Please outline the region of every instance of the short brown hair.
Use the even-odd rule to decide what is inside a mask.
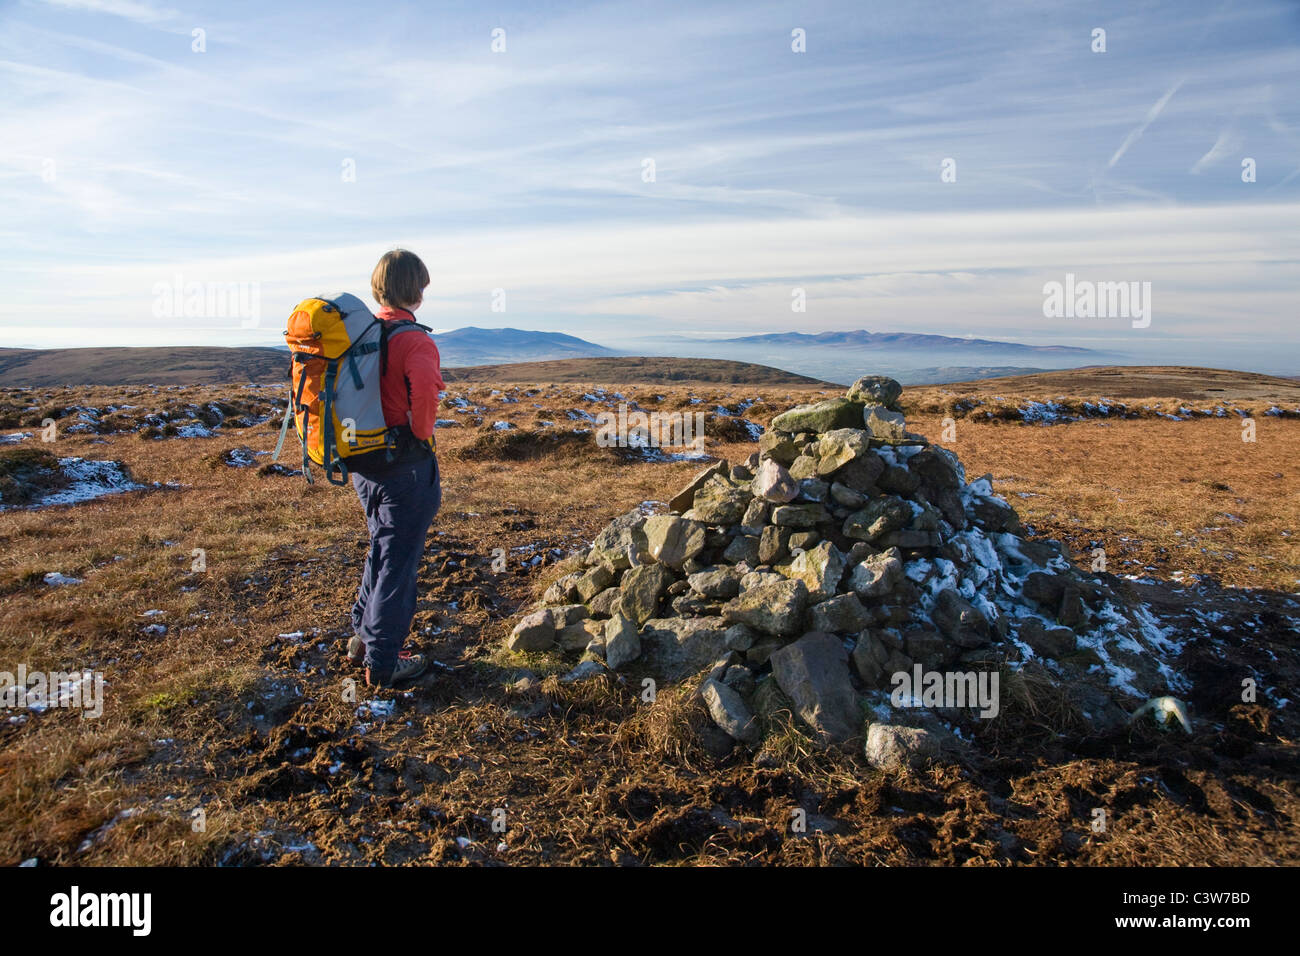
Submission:
[[[407,308],[420,301],[424,289],[431,282],[428,270],[418,256],[408,250],[394,249],[381,257],[371,276],[371,290],[374,298],[381,306]]]

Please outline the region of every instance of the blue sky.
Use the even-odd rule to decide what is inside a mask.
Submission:
[[[570,332],[618,348],[651,334],[733,335],[772,331],[868,328],[1119,348],[1150,361],[1194,361],[1279,371],[1300,352],[1300,3],[1264,0],[1152,2],[529,4],[433,3],[170,3],[165,0],[0,0],[0,326],[6,346],[278,343],[284,315],[307,294],[364,291],[377,255],[398,244],[422,254],[434,275],[420,318],[437,328],[503,325]],[[1151,281],[1152,325],[1134,330],[1125,319],[1045,319],[1042,286],[1069,273],[1096,281]],[[258,318],[154,315],[159,287],[181,283],[245,283],[257,293]],[[792,289],[805,289],[807,312],[791,313]],[[1094,28],[1106,30],[1106,52],[1092,51]],[[1242,182],[1243,159],[1255,160],[1256,182]],[[493,289],[505,289],[505,312],[492,312]],[[944,160],[955,161],[956,182],[940,181]],[[792,51],[792,30],[805,31],[806,52]],[[492,30],[504,29],[505,51],[493,52]]]

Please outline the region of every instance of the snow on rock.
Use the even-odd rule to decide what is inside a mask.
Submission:
[[[221,456],[222,463],[230,467],[241,468],[255,466],[256,458],[259,454],[265,454],[265,452],[257,452],[245,446],[241,446],[227,450]]]
[[[45,584],[52,586],[73,585],[81,583],[83,579],[64,575],[60,572],[49,572],[44,575],[43,580]]]

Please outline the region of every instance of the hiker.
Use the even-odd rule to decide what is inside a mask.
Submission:
[[[433,439],[442,381],[439,352],[431,336],[417,329],[399,335],[387,336],[380,385],[384,421],[398,436],[398,447],[391,462],[384,460],[351,467],[351,481],[365,512],[370,544],[359,590],[350,614],[355,635],[348,643],[348,658],[353,664],[364,665],[366,685],[388,687],[418,677],[429,665],[424,655],[403,650],[416,606],[418,572],[428,530],[441,504],[440,474]],[[430,279],[426,266],[414,253],[399,249],[384,254],[371,276],[372,296],[381,305],[376,317],[385,322],[413,322]]]

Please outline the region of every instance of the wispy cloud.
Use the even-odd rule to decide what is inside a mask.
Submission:
[[[90,12],[111,15],[142,23],[155,23],[174,18],[178,15],[176,10],[156,7],[138,0],[39,0],[50,6],[82,12]]]
[[[1095,270],[1097,275],[1156,279],[1183,327],[1207,336],[1226,313],[1290,340],[1298,253],[1272,208],[1294,212],[1300,199],[1293,97],[1300,75],[1290,0],[1262,0],[1247,7],[1193,0],[1171,7],[1100,0],[1083,20],[1066,0],[863,6],[711,3],[652,9],[628,1],[562,9],[509,2],[487,13],[473,6],[380,5],[363,16],[342,0],[240,6],[201,0],[183,13],[143,0],[49,0],[0,9],[0,206],[5,212],[0,251],[11,275],[0,298],[0,332],[9,342],[227,341],[228,330],[151,319],[150,287],[179,271],[203,280],[259,281],[268,315],[319,289],[362,288],[373,257],[400,242],[426,255],[437,277],[429,301],[438,325],[515,323],[600,335],[607,327],[675,330],[788,326],[790,286],[804,285],[816,306],[797,320],[805,328],[893,327],[977,334],[1014,324],[1040,273]],[[1244,151],[1258,160],[1259,184],[1207,173]],[[509,289],[509,313],[484,313],[494,287]],[[1090,331],[1053,325],[1027,331],[1060,340]],[[1107,26],[1110,53],[1090,51],[1091,26]],[[206,28],[206,53],[191,48],[190,23]],[[506,29],[507,52],[492,53],[491,28]],[[309,51],[331,69],[306,69],[294,51]],[[807,53],[790,49],[792,28],[806,30]],[[1253,255],[1263,287],[1242,278]],[[34,309],[60,322],[31,323]],[[940,178],[951,159],[956,181]]]
[[[1242,138],[1230,129],[1224,129],[1209,150],[1194,163],[1189,172],[1197,175],[1206,169],[1218,164],[1231,155],[1238,153],[1241,147]]]

